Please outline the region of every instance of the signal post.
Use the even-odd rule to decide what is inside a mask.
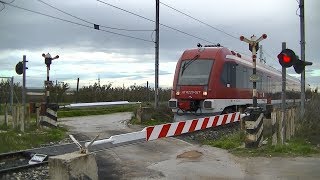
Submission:
[[[46,92],[46,102],[45,104],[41,106],[40,120],[40,124],[50,126],[57,126],[57,116],[58,104],[50,104],[50,87],[52,87],[52,82],[49,78],[50,66],[52,62],[52,60],[58,59],[59,57],[57,54],[53,59],[49,53],[45,54],[43,52],[42,57],[44,57],[46,66],[47,68],[47,77],[45,82]]]
[[[281,144],[283,144],[285,140],[285,129],[286,129],[284,121],[285,121],[286,117],[285,118],[286,106],[286,68],[293,66],[296,73],[299,74],[303,73],[305,69],[305,66],[312,65],[312,62],[309,62],[300,60],[293,50],[289,49],[286,49],[286,45],[284,41],[282,44],[282,51],[278,55],[277,57],[281,66],[282,66],[282,107],[281,105],[282,113],[282,117],[281,121],[282,123],[280,139],[281,140]],[[301,92],[301,98],[304,98],[302,94],[305,92]],[[305,105],[303,104],[305,103],[301,102],[301,106]],[[304,81],[300,83],[304,84]],[[303,91],[305,91],[304,88]]]
[[[249,49],[252,53],[252,58],[253,72],[251,76],[250,77],[250,81],[254,82],[253,83],[253,87],[252,94],[253,103],[252,107],[247,108],[246,110],[250,115],[243,118],[245,124],[246,132],[245,147],[249,148],[256,147],[260,146],[263,140],[262,129],[263,131],[263,117],[262,110],[257,104],[257,92],[256,83],[259,79],[260,78],[256,73],[256,57],[257,59],[256,53],[259,49],[259,42],[267,38],[267,34],[263,34],[262,36],[257,39],[256,40],[256,36],[251,36],[250,40],[241,35],[240,40],[245,42],[249,44]]]

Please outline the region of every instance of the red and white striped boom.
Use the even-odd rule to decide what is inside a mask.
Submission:
[[[190,120],[176,122],[174,123],[170,123],[152,126],[147,127],[140,131],[117,135],[111,136],[110,138],[106,139],[97,140],[93,142],[89,142],[85,143],[85,148],[88,148],[88,146],[92,146],[102,144],[108,143],[115,144],[133,141],[144,139],[147,141],[149,141],[161,138],[175,136],[196,131],[219,126],[236,122],[245,116],[248,116],[248,114],[240,114],[240,112],[235,112],[237,113],[232,113],[228,114],[213,116]]]

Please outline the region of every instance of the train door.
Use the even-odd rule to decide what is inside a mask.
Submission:
[[[236,68],[237,64],[234,62],[226,62],[223,67],[223,69],[221,77],[221,81],[224,86],[230,88],[235,88],[236,86]]]

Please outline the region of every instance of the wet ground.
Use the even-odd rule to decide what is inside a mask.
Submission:
[[[302,157],[294,158],[280,158],[276,157],[270,158],[241,158],[233,156],[224,150],[208,146],[201,146],[193,144],[174,138],[165,138],[148,142],[143,142],[109,149],[97,153],[97,161],[99,169],[99,179],[269,179],[320,179],[320,158],[306,158]],[[143,128],[136,126],[127,127],[126,122],[131,119],[132,113],[115,113],[117,114],[68,118],[58,119],[63,124],[69,126],[72,133],[76,134],[80,134],[84,137],[93,138],[96,134],[100,134],[100,138],[108,138],[112,135],[141,130]]]

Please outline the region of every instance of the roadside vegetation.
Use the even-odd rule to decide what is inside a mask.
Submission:
[[[67,108],[61,109],[58,110],[58,116],[59,118],[70,117],[80,116],[97,115],[109,114],[113,113],[122,112],[134,112],[140,106],[138,105],[121,105],[117,106],[106,107],[88,108],[70,109]]]
[[[302,119],[298,119],[296,129],[296,135],[290,140],[284,143],[284,145],[271,145],[270,137],[264,137],[265,139],[268,138],[267,143],[259,148],[251,148],[253,149],[244,148],[244,132],[239,132],[231,134],[226,135],[222,137],[217,140],[210,140],[202,141],[202,144],[210,145],[212,146],[229,150],[232,153],[239,156],[263,156],[267,157],[278,156],[320,156],[320,116],[318,115],[320,111],[320,94],[313,94],[311,100],[306,104],[306,108],[305,115]]]
[[[1,125],[0,128],[0,141],[1,139],[0,148],[0,153],[3,153],[13,151],[17,151],[32,148],[39,147],[40,145],[47,144],[51,144],[55,142],[59,141],[65,138],[66,136],[67,129],[61,127],[49,129],[49,128],[43,129],[45,128],[38,128],[35,123],[36,122],[32,122],[26,126],[25,132],[20,132],[19,128],[15,129],[10,128],[12,127]]]
[[[173,114],[170,108],[169,109],[166,103],[161,103],[163,104],[159,104],[159,108],[155,109],[151,104],[143,104],[143,107],[147,107],[150,108],[150,113],[148,113],[149,118],[148,118],[144,120],[143,117],[140,121],[138,118],[138,114],[137,116],[138,110],[137,108],[134,112],[135,113],[130,122],[131,124],[140,125],[145,127],[148,126],[152,126],[160,124],[170,123],[173,122]]]

